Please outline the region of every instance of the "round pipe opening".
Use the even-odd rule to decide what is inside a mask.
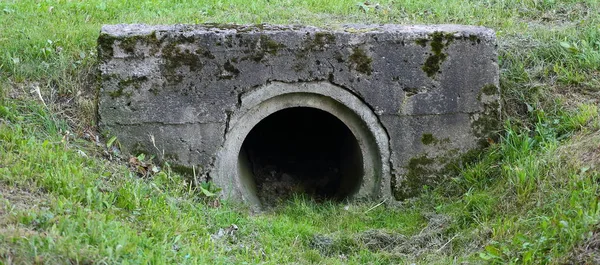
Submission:
[[[343,122],[333,115],[323,110],[307,107],[293,107],[280,110],[267,116],[252,128],[244,140],[238,156],[238,171],[242,182],[248,184],[263,205],[273,205],[296,194],[308,195],[318,201],[327,200],[342,200],[356,193],[360,187],[364,173],[362,153],[358,142],[352,132]]]

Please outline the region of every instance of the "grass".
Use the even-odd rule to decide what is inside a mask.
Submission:
[[[550,0],[512,1],[381,1],[368,4],[345,0],[332,2],[271,0],[267,1],[122,1],[9,0],[0,2],[0,246],[0,264],[118,263],[181,263],[198,264],[263,263],[274,264],[287,263],[346,264],[449,263],[544,264],[598,262],[596,241],[600,240],[598,220],[600,122],[597,106],[600,88],[600,4],[596,1],[554,1]],[[251,214],[244,206],[224,201],[219,204],[164,165],[156,175],[141,178],[121,162],[108,159],[106,146],[86,139],[95,136],[94,69],[96,61],[95,43],[101,24],[124,23],[170,24],[205,22],[304,24],[329,27],[344,23],[456,23],[489,26],[498,32],[505,127],[500,142],[493,144],[474,162],[459,169],[452,181],[442,186],[425,189],[422,195],[393,208],[376,203],[320,204],[298,197],[267,213]],[[229,233],[233,223],[239,228]]]

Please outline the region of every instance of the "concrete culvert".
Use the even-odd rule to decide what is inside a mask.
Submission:
[[[384,201],[392,203],[418,195],[423,186],[434,186],[447,180],[451,165],[472,159],[472,153],[497,137],[502,126],[496,38],[493,30],[475,26],[450,25],[349,25],[334,29],[283,25],[105,25],[98,39],[99,80],[98,99],[98,123],[100,130],[118,138],[123,154],[150,153],[181,173],[194,176],[199,181],[211,181],[222,189],[221,196],[234,202],[242,202],[260,210],[265,196],[284,198],[295,190],[318,198],[360,201]],[[314,115],[320,131],[300,127],[300,119]],[[286,184],[281,191],[271,187],[282,180]],[[297,131],[301,139],[291,140]]]
[[[257,88],[241,97],[239,109],[231,116],[224,143],[215,162],[215,171],[211,176],[215,183],[226,190],[225,197],[240,199],[259,207],[273,205],[295,193],[304,194],[319,200],[357,200],[378,198],[383,194],[389,194],[385,186],[379,183],[389,180],[389,166],[388,139],[375,114],[359,99],[344,89],[326,82],[297,83],[291,84],[274,82],[265,86]]]
[[[329,113],[319,109],[304,107],[296,107],[281,110],[270,115],[261,121],[252,129],[243,142],[239,157],[239,166],[249,167],[242,171],[247,173],[242,178],[252,178],[251,182],[255,182],[257,195],[263,205],[274,205],[280,200],[288,198],[293,194],[304,194],[312,197],[317,200],[331,199],[336,200],[342,200],[356,192],[360,186],[363,173],[363,166],[361,150],[355,137],[348,127],[336,117]]]

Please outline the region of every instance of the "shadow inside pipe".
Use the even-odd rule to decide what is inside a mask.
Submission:
[[[347,126],[332,114],[318,109],[305,107],[294,107],[275,112],[262,120],[250,131],[243,143],[238,162],[242,178],[246,178],[245,182],[254,184],[253,189],[263,205],[268,206],[273,206],[295,194],[307,195],[318,201],[329,200],[342,200],[350,196],[357,191],[360,186],[364,174],[362,153],[355,137]]]

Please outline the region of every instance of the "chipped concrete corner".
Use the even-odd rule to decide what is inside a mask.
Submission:
[[[451,25],[424,26],[372,25],[354,25],[328,30],[310,27],[255,25],[249,26],[206,24],[201,25],[148,26],[144,25],[111,25],[103,27],[98,42],[100,64],[99,113],[101,130],[117,137],[125,153],[135,154],[142,153],[152,154],[181,171],[193,172],[220,185],[228,197],[260,205],[260,196],[249,155],[242,146],[252,129],[263,120],[275,113],[289,108],[313,108],[331,114],[345,125],[355,138],[357,159],[343,160],[339,163],[361,163],[359,167],[345,170],[342,164],[340,172],[358,171],[360,176],[352,175],[353,181],[339,180],[334,184],[343,187],[343,199],[385,199],[402,200],[416,195],[426,186],[433,186],[447,178],[451,168],[482,148],[500,130],[500,97],[495,32],[483,27]]]

